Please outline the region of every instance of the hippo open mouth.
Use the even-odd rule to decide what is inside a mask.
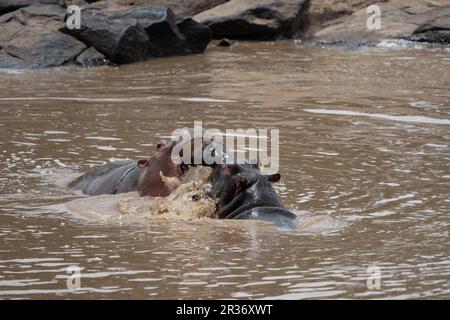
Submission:
[[[183,176],[188,171],[188,166],[182,163],[177,165],[172,161],[171,154],[176,142],[169,142],[162,140],[156,145],[156,151],[148,159],[135,161],[133,160],[126,160],[113,162],[101,167],[95,168],[82,175],[70,183],[67,187],[79,190],[88,195],[115,194],[134,191],[138,191],[141,196],[168,196],[173,189],[177,187],[177,179]]]
[[[176,142],[168,142],[162,139],[157,145],[157,151],[146,160],[139,160],[137,164],[140,170],[140,173],[138,181],[138,191],[141,196],[167,196],[178,186],[177,179],[185,174],[188,170],[188,166],[182,163],[177,165],[172,161],[171,154]]]

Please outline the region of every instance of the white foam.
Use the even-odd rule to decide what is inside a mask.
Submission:
[[[236,100],[218,99],[209,98],[199,97],[194,97],[190,98],[180,98],[181,101],[196,102],[208,102],[225,103],[233,103],[237,102]]]
[[[154,96],[149,97],[133,98],[100,98],[78,97],[4,97],[0,98],[0,101],[21,101],[50,100],[68,101],[89,102],[143,102],[153,100],[160,97]]]
[[[117,141],[122,140],[121,138],[113,137],[97,136],[88,136],[84,138],[87,139],[94,140],[109,141]]]
[[[63,131],[59,131],[47,130],[43,132],[45,133],[43,134],[67,134],[70,132]]]
[[[414,123],[433,124],[446,125],[450,125],[450,119],[439,119],[421,116],[406,116],[394,115],[375,113],[369,113],[350,111],[344,110],[322,109],[303,109],[303,111],[311,113],[322,114],[336,115],[353,116],[361,116],[394,121],[403,122]]]

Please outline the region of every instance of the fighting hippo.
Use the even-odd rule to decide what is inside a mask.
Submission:
[[[280,174],[265,175],[261,173],[258,165],[248,164],[216,164],[209,179],[211,186],[211,196],[217,200],[217,216],[221,219],[252,219],[269,221],[280,227],[289,228],[295,228],[295,223],[296,215],[285,209],[271,184],[280,180]]]
[[[295,228],[295,220],[297,216],[293,213],[285,209],[271,184],[280,180],[280,174],[266,175],[262,174],[258,165],[249,163],[241,164],[225,164],[227,158],[237,160],[226,149],[224,145],[216,141],[212,141],[206,144],[206,150],[217,158],[219,156],[220,162],[212,165],[213,170],[209,179],[211,186],[210,196],[217,200],[217,217],[221,219],[253,219],[269,221],[280,227]]]
[[[136,191],[142,196],[168,196],[175,186],[170,181],[171,177],[179,178],[186,172],[187,166],[183,164],[176,165],[172,162],[171,155],[172,150],[176,143],[162,140],[158,143],[156,152],[147,159],[138,161],[130,160],[126,160],[113,162],[101,167],[95,168],[79,177],[68,185],[69,188],[80,190],[84,193],[89,195],[114,194]]]

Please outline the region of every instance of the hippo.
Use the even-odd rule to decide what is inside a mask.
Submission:
[[[137,160],[139,161],[129,160],[116,161],[92,170],[82,175],[70,183],[68,187],[73,189],[80,190],[87,195],[115,194],[138,191],[141,196],[168,196],[176,186],[170,183],[170,177],[180,178],[188,170],[188,166],[182,163],[177,165],[172,162],[171,155],[172,150],[176,143],[162,140],[157,144],[156,152],[147,159]]]
[[[262,174],[258,165],[246,163],[247,164],[217,164],[213,165],[213,170],[209,179],[211,186],[210,196],[217,200],[217,215],[219,219],[251,219],[268,221],[273,223],[278,227],[294,229],[296,226],[295,221],[297,217],[295,214],[285,209],[271,184],[280,180],[280,174],[266,175]]]

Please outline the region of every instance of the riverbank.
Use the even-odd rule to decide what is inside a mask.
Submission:
[[[436,43],[447,46],[450,42],[450,6],[446,0],[392,0],[379,2],[364,0],[351,1],[323,0],[293,0],[287,1],[265,0],[189,0],[185,1],[163,0],[104,0],[100,1],[66,0],[7,0],[0,3],[0,68],[42,68],[58,66],[75,65],[86,67],[114,64],[125,64],[160,57],[202,53],[213,39],[227,38],[234,39],[259,40],[293,38],[312,45],[333,44],[372,45],[386,39],[401,39],[410,41]],[[68,30],[65,21],[69,16],[65,8],[72,4],[78,5],[82,11],[80,29]],[[375,3],[379,8],[380,26],[368,27],[372,17],[366,8]]]

